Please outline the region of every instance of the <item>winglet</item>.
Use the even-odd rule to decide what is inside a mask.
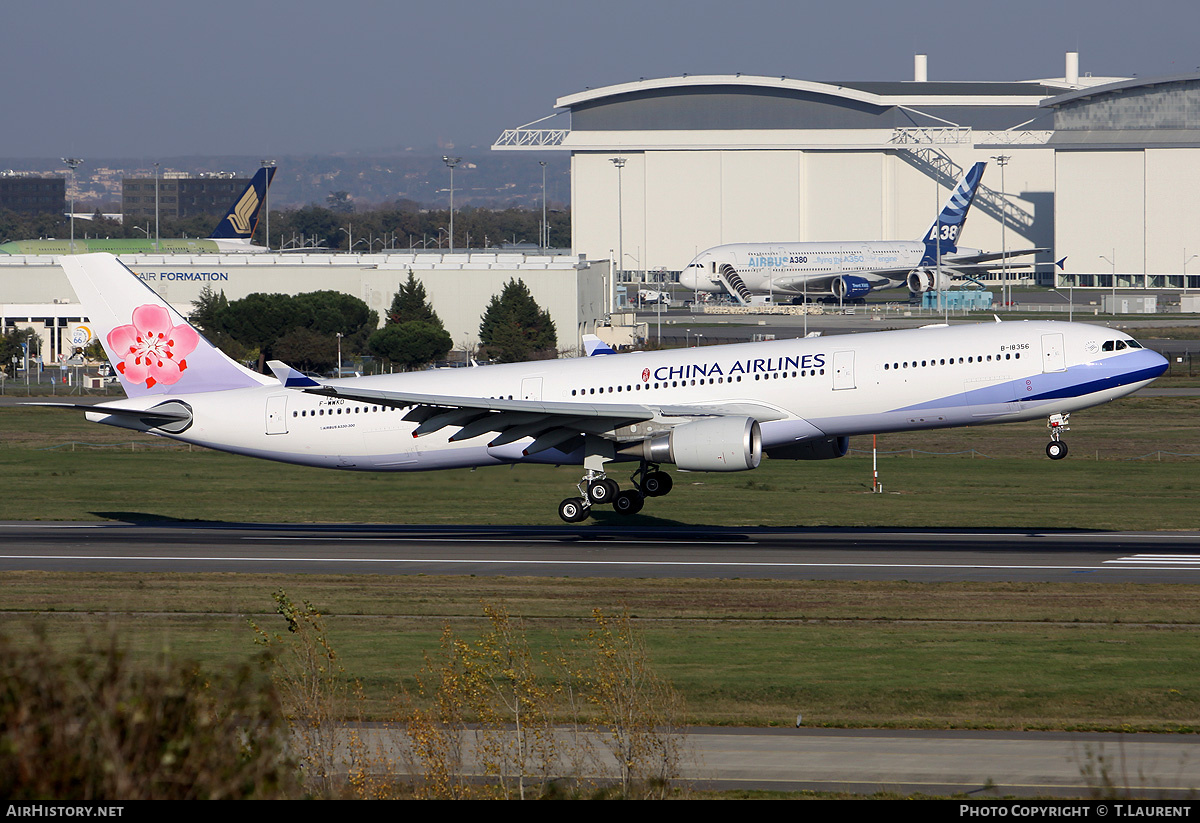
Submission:
[[[266,364],[284,387],[291,388],[304,388],[319,387],[321,384],[279,360],[269,360]]]
[[[595,335],[589,334],[583,334],[582,339],[585,350],[586,356],[591,356],[611,354],[616,354],[615,350]]]
[[[1064,257],[1057,261],[1056,261],[1055,265],[1061,270],[1065,270],[1065,262],[1067,258],[1065,255]]]

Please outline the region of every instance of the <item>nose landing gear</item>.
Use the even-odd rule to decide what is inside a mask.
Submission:
[[[1048,425],[1051,440],[1046,447],[1046,455],[1053,460],[1059,460],[1065,458],[1068,452],[1067,444],[1061,438],[1061,433],[1069,430],[1069,414],[1054,414],[1049,417]]]

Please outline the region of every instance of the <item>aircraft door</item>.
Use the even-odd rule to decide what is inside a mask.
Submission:
[[[521,393],[523,400],[542,400],[542,377],[532,377],[523,379]]]
[[[856,388],[854,372],[854,350],[844,350],[833,352],[833,390],[839,390],[852,389]]]
[[[1059,333],[1041,335],[1043,372],[1060,372],[1066,370],[1064,335]]]
[[[267,397],[266,410],[266,435],[287,434],[286,412],[287,394],[279,394]]]

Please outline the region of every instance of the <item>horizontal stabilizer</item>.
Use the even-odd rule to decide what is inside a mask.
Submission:
[[[187,410],[168,408],[132,409],[96,404],[83,404],[40,402],[21,403],[20,405],[51,407],[120,416],[135,417],[141,419],[185,420],[191,420],[191,415]]]

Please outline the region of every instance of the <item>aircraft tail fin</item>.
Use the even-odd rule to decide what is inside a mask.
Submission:
[[[261,207],[266,197],[266,193],[277,167],[262,167],[254,176],[249,184],[218,224],[208,239],[232,239],[248,241],[252,238],[258,222]]]
[[[986,166],[986,162],[977,162],[962,177],[923,239],[926,249],[920,266],[936,265],[938,252],[944,257],[957,251],[957,243]]]
[[[206,339],[164,300],[111,254],[62,255],[60,263],[127,395],[131,398],[150,395],[178,395],[265,385],[273,381],[234,362]]]

